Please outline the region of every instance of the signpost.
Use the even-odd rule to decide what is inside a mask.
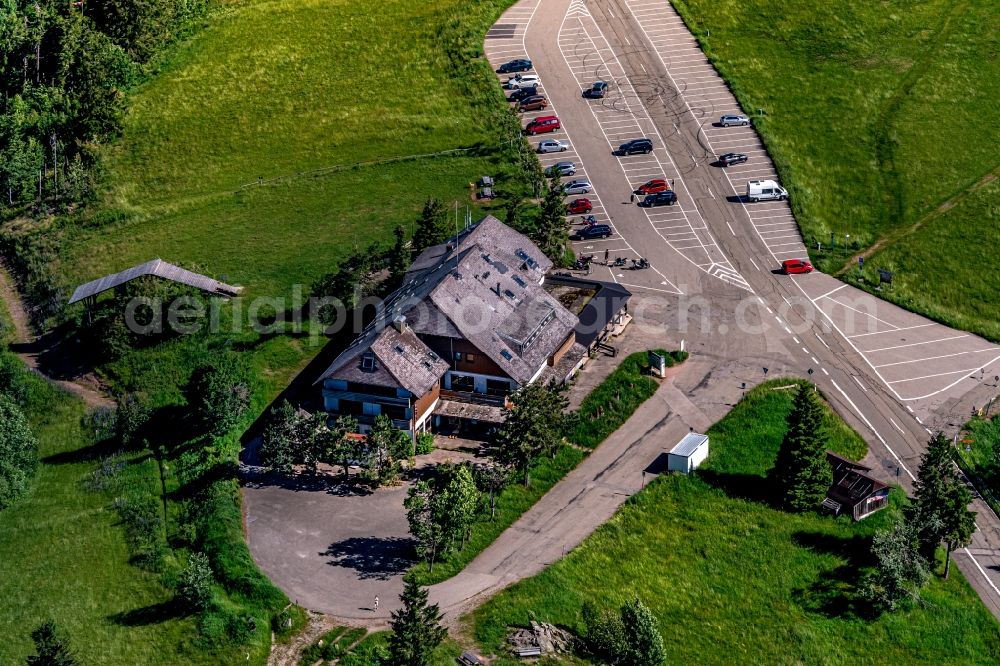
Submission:
[[[880,285],[876,288],[881,291],[881,284],[887,284],[891,289],[893,278],[893,273],[886,269],[880,268],[878,270],[880,281]]]
[[[648,360],[651,373],[662,378],[665,376],[666,366],[665,358],[662,356],[652,351],[648,351]]]

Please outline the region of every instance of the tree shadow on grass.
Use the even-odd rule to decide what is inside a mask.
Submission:
[[[114,614],[107,618],[117,625],[127,627],[149,626],[181,617],[185,614],[183,607],[174,599]]]
[[[844,560],[843,564],[822,572],[812,584],[792,591],[793,595],[805,610],[821,614],[830,618],[849,618],[870,619],[874,613],[871,605],[860,597],[858,585],[866,569],[874,565],[870,550],[870,538],[861,536],[840,537],[826,533],[798,531],[792,534],[792,541],[799,546],[817,553],[837,556]]]
[[[332,543],[325,552],[319,554],[331,558],[328,565],[353,569],[357,572],[360,579],[369,579],[386,580],[391,577],[406,572],[415,562],[415,545],[413,539],[401,537],[352,537],[339,542]]]
[[[732,473],[722,472],[710,469],[699,469],[697,473],[700,478],[710,485],[721,490],[729,497],[746,500],[763,504],[773,508],[780,508],[777,501],[766,478],[755,474]]]
[[[127,451],[114,439],[108,439],[70,451],[66,451],[50,455],[40,459],[43,463],[52,465],[71,464],[95,461]]]

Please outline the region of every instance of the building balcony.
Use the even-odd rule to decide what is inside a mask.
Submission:
[[[447,390],[443,388],[440,391],[440,397],[442,400],[479,405],[486,405],[503,408],[507,402],[507,396],[503,395],[495,395],[484,393]]]

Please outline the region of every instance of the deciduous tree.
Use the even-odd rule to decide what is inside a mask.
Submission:
[[[511,482],[515,470],[510,466],[492,460],[476,468],[476,482],[481,492],[486,495],[490,512],[491,520],[495,518],[496,503],[499,496],[502,492]]]
[[[796,511],[816,510],[821,505],[832,482],[832,471],[826,457],[828,438],[823,423],[824,411],[816,390],[812,385],[801,384],[796,394],[792,410],[787,419],[788,428],[778,453],[775,464],[768,476],[786,508]]]
[[[186,390],[187,399],[196,421],[205,433],[215,436],[225,434],[238,424],[249,406],[252,395],[250,371],[245,361],[234,353],[224,352],[195,370]]]
[[[425,481],[417,481],[408,491],[407,497],[404,501],[410,533],[417,544],[417,551],[428,565],[429,570],[433,571],[434,564],[439,554],[445,546],[447,537],[444,517],[446,509],[441,500],[441,494],[437,492]]]
[[[929,576],[927,562],[919,552],[916,528],[907,521],[900,521],[888,530],[879,531],[873,539],[872,552],[876,561],[875,569],[866,576],[861,586],[861,596],[880,610],[894,610],[906,601],[918,601],[920,588],[925,584]]]
[[[554,455],[563,438],[570,418],[565,411],[568,406],[568,400],[565,396],[565,388],[551,383],[547,386],[537,382],[521,387],[510,396],[510,405],[504,410],[506,420],[498,430],[492,455],[497,464],[513,466],[524,474],[524,486],[530,486],[530,466],[541,455]]]

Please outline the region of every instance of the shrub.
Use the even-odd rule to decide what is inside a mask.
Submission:
[[[214,580],[208,557],[202,553],[193,553],[190,558],[188,565],[180,574],[177,586],[177,598],[188,611],[195,612],[203,610],[208,606],[212,596],[212,587]]]
[[[225,352],[206,364],[196,369],[188,385],[186,392],[187,401],[197,422],[205,433],[215,436],[220,436],[230,431],[240,420],[249,406],[251,398],[251,377],[249,369],[244,360],[233,353]]]
[[[432,433],[426,432],[417,434],[415,451],[416,455],[422,455],[431,453],[434,448],[434,437]]]
[[[38,465],[37,452],[37,441],[24,415],[16,404],[5,396],[0,396],[0,510],[9,506],[19,499],[27,490]]]

